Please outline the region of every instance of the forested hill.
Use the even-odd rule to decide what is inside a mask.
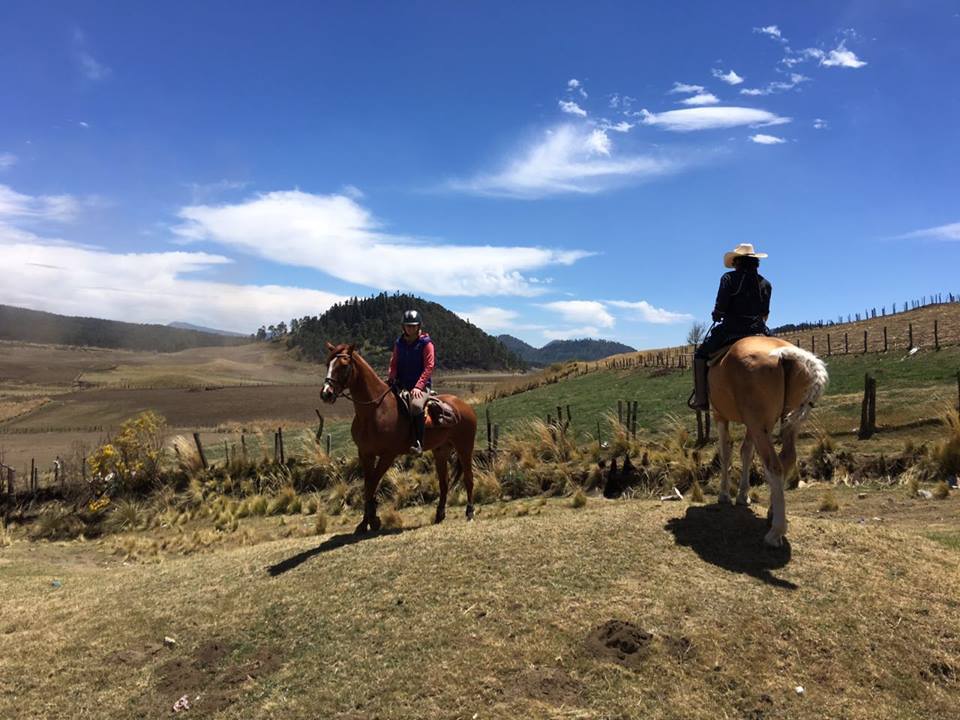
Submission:
[[[522,369],[524,362],[494,338],[440,305],[408,294],[381,294],[366,298],[355,298],[334,306],[318,317],[307,317],[292,321],[287,341],[289,346],[298,348],[307,359],[324,360],[327,356],[326,342],[356,344],[369,362],[379,369],[386,366],[394,343],[399,334],[402,315],[408,309],[419,309],[423,319],[423,328],[431,337],[436,348],[438,369],[476,369],[491,370]]]
[[[555,340],[538,349],[519,339],[509,335],[499,335],[498,339],[502,344],[531,365],[543,365],[571,360],[589,361],[604,358],[611,355],[629,352],[636,352],[634,348],[614,341],[591,339],[565,340]]]
[[[174,352],[196,347],[217,346],[230,346],[252,342],[250,337],[234,337],[151,324],[138,324],[94,318],[66,316],[4,305],[0,305],[0,340],[11,340],[45,344],[54,344],[166,352]]]

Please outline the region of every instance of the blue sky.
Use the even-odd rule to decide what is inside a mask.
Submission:
[[[539,346],[554,338],[595,336],[649,348],[682,341],[693,319],[708,319],[725,252],[743,241],[770,255],[760,269],[774,284],[771,325],[832,317],[960,288],[959,133],[960,2],[851,2],[769,3],[5,3],[0,11],[0,249],[4,272],[0,303],[141,322],[187,321],[239,331],[322,311],[340,298],[396,290],[413,291],[457,311],[491,333],[509,332]]]

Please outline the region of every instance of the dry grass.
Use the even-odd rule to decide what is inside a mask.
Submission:
[[[742,718],[948,718],[955,711],[960,660],[960,553],[946,544],[925,537],[930,519],[952,505],[910,502],[925,515],[897,524],[862,525],[841,511],[826,522],[815,513],[820,490],[814,487],[790,494],[792,558],[772,555],[758,546],[765,522],[748,511],[714,511],[681,503],[597,502],[571,513],[567,501],[523,502],[524,517],[489,513],[469,525],[461,520],[319,549],[289,518],[290,538],[255,544],[257,532],[198,530],[164,540],[142,533],[119,537],[115,560],[106,563],[86,544],[13,544],[0,565],[0,592],[5,600],[0,635],[16,640],[17,652],[0,654],[0,670],[9,691],[0,695],[0,717],[151,717],[169,714],[172,703],[187,690],[201,698],[190,713],[227,718],[500,718]],[[642,653],[603,654],[585,642],[589,633],[613,619],[629,622],[651,635]],[[211,660],[207,652],[218,643],[227,650]],[[161,647],[166,635],[178,638],[175,648]]]
[[[839,510],[839,505],[832,489],[827,489],[821,497],[818,509],[821,512],[835,512]]]

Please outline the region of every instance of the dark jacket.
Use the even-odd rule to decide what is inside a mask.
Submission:
[[[430,336],[422,332],[416,342],[408,343],[401,334],[395,343],[388,373],[389,381],[395,381],[402,390],[411,390],[415,387],[425,391],[432,386],[431,376],[435,366],[435,350]]]
[[[768,334],[765,319],[769,315],[772,285],[755,270],[738,269],[724,274],[721,279],[714,310],[714,318],[721,316],[723,326],[732,333],[757,334]]]

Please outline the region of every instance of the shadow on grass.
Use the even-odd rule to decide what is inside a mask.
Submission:
[[[798,586],[792,582],[775,577],[770,571],[785,567],[791,560],[791,549],[788,540],[784,539],[784,546],[779,549],[770,548],[763,543],[763,537],[768,529],[766,518],[757,516],[749,507],[710,505],[689,507],[683,517],[669,520],[665,527],[674,535],[676,544],[689,547],[703,560],[732,572],[747,574],[773,586],[794,591]]]
[[[295,568],[315,556],[320,554],[338,549],[342,547],[384,536],[397,535],[417,528],[395,528],[360,534],[356,534],[352,532],[338,534],[329,538],[316,547],[306,550],[268,567],[267,572],[270,576],[275,577]]]

